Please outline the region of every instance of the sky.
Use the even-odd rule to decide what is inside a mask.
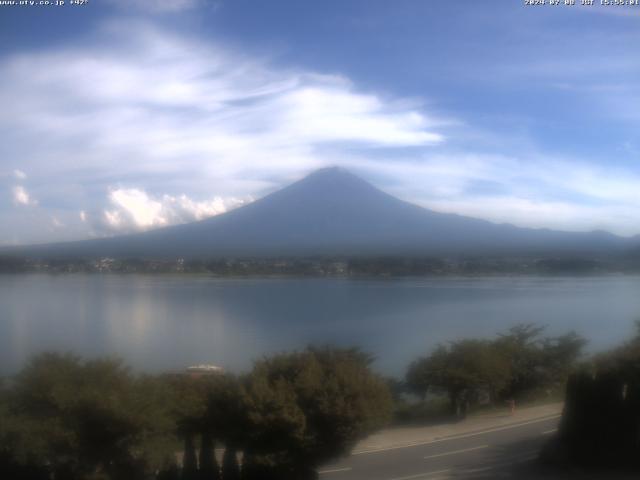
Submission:
[[[640,55],[640,7],[563,5],[528,5],[516,0],[461,1],[305,0],[89,0],[84,6],[67,3],[63,6],[15,5],[0,1],[0,246],[109,236],[202,219],[249,203],[324,166],[343,166],[397,197],[428,208],[530,227],[578,231],[605,230],[627,236],[640,234]]]

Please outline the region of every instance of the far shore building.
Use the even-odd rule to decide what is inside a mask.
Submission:
[[[186,372],[189,376],[193,378],[197,378],[205,376],[220,375],[224,373],[224,369],[222,367],[210,364],[201,364],[199,365],[190,366],[186,368]]]

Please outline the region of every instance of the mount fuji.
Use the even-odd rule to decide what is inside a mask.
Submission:
[[[319,170],[296,182],[247,205],[217,216],[191,223],[172,226],[141,233],[99,239],[14,248],[13,253],[32,256],[71,257],[170,258],[197,258],[235,256],[372,255],[459,255],[474,254],[497,255],[563,255],[614,254],[636,245],[638,241],[599,231],[582,233],[525,228],[452,214],[439,213],[401,200],[386,193],[344,169],[334,167]]]

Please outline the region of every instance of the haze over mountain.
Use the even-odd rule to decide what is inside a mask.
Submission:
[[[451,214],[438,213],[400,200],[382,191],[346,170],[336,167],[318,170],[299,181],[241,208],[197,222],[162,228],[147,232],[117,237],[17,248],[10,252],[31,256],[66,257],[120,257],[197,258],[231,256],[253,256],[389,254],[423,255],[498,254],[510,255],[533,254],[553,254],[576,255],[618,253],[637,244],[637,239],[627,239],[604,232],[581,233],[522,228]]]

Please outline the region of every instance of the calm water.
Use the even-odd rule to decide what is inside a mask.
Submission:
[[[494,278],[446,278],[383,280],[313,279],[220,279],[187,276],[45,275],[0,275],[0,374],[15,372],[31,354],[45,350],[68,350],[84,355],[118,355],[138,370],[153,371],[181,368],[195,363],[214,363],[234,371],[248,370],[252,360],[266,353],[301,348],[312,342],[360,346],[377,356],[377,369],[388,374],[401,374],[410,361],[438,343],[463,336],[490,336],[520,322],[535,322],[549,325],[549,333],[563,333],[572,328],[590,339],[590,349],[601,349],[622,341],[633,331],[633,322],[640,317],[640,277],[615,276],[583,278],[514,277]]]

